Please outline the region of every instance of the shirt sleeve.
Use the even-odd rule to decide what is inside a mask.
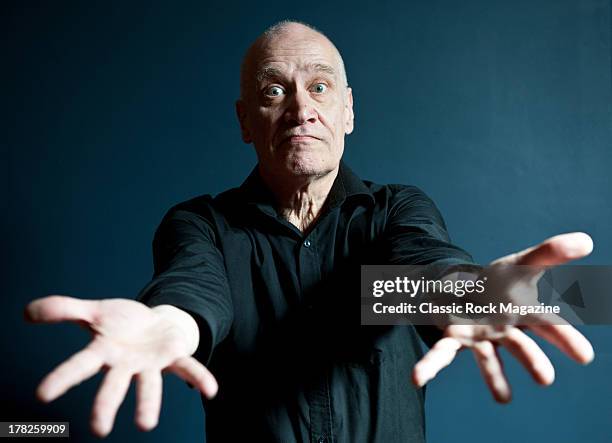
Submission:
[[[451,243],[444,220],[434,202],[422,191],[417,187],[396,185],[391,187],[394,192],[390,202],[386,227],[386,233],[388,252],[388,264],[425,265],[434,263],[438,264],[461,265],[474,264],[473,258],[466,251]]]
[[[215,232],[210,222],[194,212],[173,208],[167,213],[157,230],[153,241],[154,273],[152,280],[142,289],[137,298],[141,302],[151,307],[163,304],[172,305],[191,314],[197,322],[200,333],[199,347],[193,356],[205,365],[209,363],[214,348],[228,335],[233,319],[233,307],[222,253],[215,243]]]
[[[386,263],[394,265],[434,265],[436,273],[441,276],[451,273],[457,268],[472,267],[476,266],[471,255],[456,245],[452,244],[442,215],[432,200],[422,191],[418,187],[410,186],[393,185],[389,187],[393,193],[390,202],[385,233],[386,238],[387,258]],[[441,331],[435,326],[420,325],[416,328],[424,342],[431,347],[441,336]]]

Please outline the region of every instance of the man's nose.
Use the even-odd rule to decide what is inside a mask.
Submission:
[[[285,121],[288,123],[292,123],[301,125],[307,122],[314,123],[318,117],[315,107],[313,106],[312,99],[306,90],[297,90],[292,96],[285,112]]]

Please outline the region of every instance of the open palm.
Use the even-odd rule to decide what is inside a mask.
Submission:
[[[555,373],[552,363],[536,342],[522,330],[528,329],[553,344],[573,359],[582,364],[589,363],[594,357],[594,351],[588,340],[578,331],[570,325],[546,323],[530,324],[523,327],[511,325],[449,325],[444,330],[444,335],[425,355],[415,366],[412,374],[413,382],[418,386],[422,386],[436,376],[439,371],[450,364],[461,349],[471,349],[485,381],[496,400],[500,402],[508,402],[511,398],[511,391],[498,351],[499,346],[505,347],[514,357],[518,359],[538,383],[548,385],[554,381]],[[581,233],[570,233],[553,237],[534,247],[495,260],[492,264],[513,265],[552,266],[562,264],[588,255],[592,249],[592,241],[588,235]]]
[[[136,378],[137,405],[135,421],[140,429],[149,430],[156,426],[161,406],[162,390],[162,371],[166,370],[174,373],[197,388],[208,397],[214,396],[218,387],[215,379],[205,367],[190,355],[194,352],[182,326],[166,312],[175,308],[165,306],[152,309],[137,301],[125,299],[85,300],[62,296],[50,296],[31,302],[26,308],[26,319],[35,322],[50,322],[73,321],[92,331],[93,338],[89,345],[58,366],[42,380],[37,390],[37,396],[46,403],[64,394],[67,390],[103,370],[107,371],[94,401],[91,419],[91,429],[97,436],[104,436],[111,432],[117,411],[128,390],[132,377]]]

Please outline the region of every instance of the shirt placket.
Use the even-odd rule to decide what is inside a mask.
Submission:
[[[327,371],[322,371],[319,375],[314,378],[307,390],[306,395],[309,404],[310,414],[310,439],[311,443],[330,443],[334,441],[332,429],[333,428],[329,382],[329,375]],[[300,281],[302,296],[312,295],[311,292],[321,280],[321,267],[316,238],[316,229],[302,239],[301,245],[298,250],[298,262]]]

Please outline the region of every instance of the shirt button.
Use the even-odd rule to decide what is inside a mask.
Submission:
[[[311,245],[311,241],[307,239],[308,240],[303,241],[305,242],[303,243],[306,248],[309,248]]]

